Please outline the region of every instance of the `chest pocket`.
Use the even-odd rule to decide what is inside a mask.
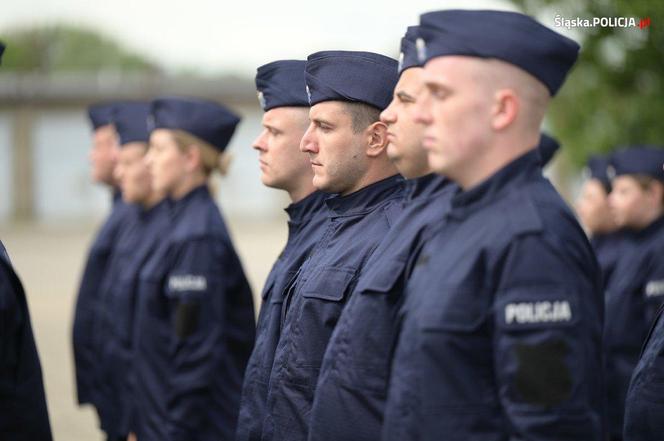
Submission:
[[[337,366],[348,366],[335,371],[340,381],[350,388],[366,392],[374,396],[385,397],[390,367],[391,355],[394,349],[399,323],[396,317],[402,296],[403,276],[406,263],[395,259],[384,259],[370,268],[368,273],[361,275],[353,295],[349,300],[335,330],[335,344],[327,349],[329,355],[334,347]]]
[[[284,292],[297,273],[296,268],[287,272],[285,267],[279,267],[275,266],[270,273],[261,294],[262,300],[264,302],[277,303],[282,303],[284,298]]]
[[[285,296],[287,291],[292,284],[298,272],[296,269],[289,271],[282,277],[275,279],[270,296],[270,303],[275,304],[283,304]]]
[[[303,297],[337,302],[343,299],[347,290],[350,285],[355,273],[354,269],[347,268],[327,267],[318,271],[307,280],[302,292]]]
[[[276,276],[273,271],[273,273],[271,273],[268,280],[267,280],[265,285],[261,294],[262,302],[265,303],[265,302],[273,291],[275,282]]]
[[[364,276],[361,276],[356,289],[357,293],[370,294],[386,294],[393,290],[396,286],[404,271],[406,263],[398,260],[392,260],[383,264],[380,263]]]
[[[305,374],[313,368],[316,372],[320,366],[327,345],[345,304],[345,299],[356,272],[351,268],[325,267],[312,273],[312,277],[306,281],[301,291],[301,303],[296,298],[298,314],[293,323],[291,350],[297,366],[304,369],[293,375],[297,377],[302,374],[298,380],[309,387],[315,387],[316,375]]]
[[[258,349],[254,352],[266,355],[273,351],[276,346],[275,338],[278,338],[281,321],[282,306],[284,301],[285,291],[297,272],[296,270],[291,270],[281,277],[273,271],[262,293],[262,300],[257,327],[257,334],[255,346],[263,348],[266,345],[273,349]]]
[[[418,320],[423,331],[437,331],[461,333],[475,331],[485,322],[490,315],[490,307],[491,299],[486,290],[472,283],[456,285],[444,285],[439,288],[433,288],[428,295],[423,296],[422,303],[419,308]]]
[[[472,283],[455,285],[442,285],[430,290],[428,294],[417,307],[414,326],[419,328],[418,336],[413,343],[416,369],[420,372],[419,377],[427,380],[419,382],[416,389],[420,394],[423,412],[433,416],[455,412],[469,412],[469,408],[479,412],[488,412],[496,405],[496,396],[492,358],[492,341],[488,329],[488,324],[491,319],[491,296],[489,290]],[[427,418],[433,425],[429,430],[440,432],[445,426],[436,426],[441,422],[437,418]]]

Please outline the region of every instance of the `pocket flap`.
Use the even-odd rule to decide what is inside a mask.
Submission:
[[[348,287],[353,279],[355,274],[355,269],[328,267],[315,272],[305,283],[303,288],[302,295],[307,298],[315,298],[332,301],[339,301],[343,299]]]
[[[382,262],[370,269],[367,273],[361,275],[359,279],[356,291],[362,293],[381,293],[385,294],[390,292],[394,287],[401,276],[402,276],[405,269],[406,263],[398,260],[391,260],[382,264]]]
[[[277,277],[272,287],[272,291],[270,295],[270,304],[279,304],[283,303],[287,290],[289,290],[298,272],[297,270],[288,271],[286,275],[282,277]]]

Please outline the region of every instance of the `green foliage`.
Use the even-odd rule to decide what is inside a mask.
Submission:
[[[552,24],[557,13],[566,18],[627,17],[650,18],[651,26],[644,29],[634,28],[572,28],[573,36],[582,46],[578,62],[558,96],[553,100],[548,119],[552,132],[561,139],[570,158],[577,165],[583,164],[590,154],[609,151],[620,145],[644,143],[663,145],[664,141],[664,2],[647,0],[614,1],[538,0],[511,0],[524,11],[548,24]]]
[[[109,69],[127,71],[151,72],[157,70],[156,65],[140,56],[125,49],[112,40],[90,30],[76,27],[59,25],[55,26],[16,30],[3,35],[2,40],[8,45],[1,63],[3,71],[35,72],[46,73],[70,71],[95,71]]]

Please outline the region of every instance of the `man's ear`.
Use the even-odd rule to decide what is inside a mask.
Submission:
[[[388,144],[387,135],[387,126],[383,123],[379,121],[373,123],[366,129],[367,143],[366,155],[370,157],[376,157],[384,152]]]
[[[654,204],[659,203],[664,208],[664,184],[657,180],[653,180],[649,185],[648,191],[652,198]]]
[[[513,89],[502,89],[495,92],[494,97],[494,101],[491,115],[492,125],[492,129],[499,131],[506,129],[515,121],[521,108],[520,99]]]
[[[192,144],[187,147],[184,154],[186,159],[186,163],[187,171],[192,172],[201,167],[202,166],[201,149],[197,144]]]

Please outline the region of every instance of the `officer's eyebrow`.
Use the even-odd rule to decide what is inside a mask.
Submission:
[[[430,90],[440,91],[449,93],[453,90],[449,87],[442,81],[434,79],[430,79],[430,80],[425,81],[425,86]]]
[[[406,92],[404,91],[397,91],[395,95],[402,101],[410,102],[414,102],[416,98]]]
[[[432,90],[448,92],[452,92],[452,88],[448,86],[446,80],[439,75],[432,75],[430,74],[425,76],[423,81],[426,88]]]
[[[269,130],[274,131],[280,131],[280,129],[271,123],[266,123],[265,121],[262,125]]]
[[[319,117],[313,117],[315,118],[311,118],[311,121],[317,125],[323,125],[330,126],[334,126],[334,124],[329,121]]]

